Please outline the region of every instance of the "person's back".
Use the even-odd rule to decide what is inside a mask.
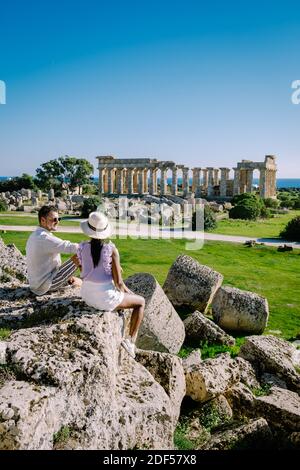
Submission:
[[[107,243],[103,243],[98,264],[95,268],[94,266],[93,259],[91,253],[91,242],[84,242],[80,244],[78,252],[78,256],[81,266],[81,277],[83,281],[87,281],[97,283],[107,283],[113,281],[112,272],[112,252],[115,245],[111,242]]]

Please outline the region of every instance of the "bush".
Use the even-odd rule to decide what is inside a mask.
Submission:
[[[267,199],[263,199],[264,204],[266,208],[270,208],[277,209],[279,207],[280,201],[277,199],[269,198],[265,198]]]
[[[229,212],[229,218],[235,219],[252,220],[256,220],[259,216],[266,218],[271,216],[270,211],[266,207],[262,199],[254,194],[250,193],[243,193],[243,194],[235,196],[232,201],[235,205]]]
[[[261,211],[261,207],[259,207],[256,203],[249,200],[250,201],[245,201],[238,204],[232,208],[229,212],[229,218],[236,219],[252,220],[256,220],[259,215],[260,215]]]
[[[98,206],[102,203],[101,202],[100,198],[96,196],[92,196],[92,197],[85,199],[83,205],[81,215],[82,217],[86,217],[87,218],[91,212],[96,211]]]
[[[280,238],[281,237],[291,241],[300,241],[300,216],[297,216],[288,222],[288,223],[284,229],[280,234]]]
[[[204,230],[208,231],[213,229],[217,227],[216,215],[215,214],[211,208],[207,205],[205,205],[204,208]],[[196,231],[197,227],[196,226],[197,216],[197,212],[195,211],[192,216],[192,231]]]
[[[6,211],[8,210],[8,206],[5,201],[1,200],[0,201],[0,210],[1,212]]]

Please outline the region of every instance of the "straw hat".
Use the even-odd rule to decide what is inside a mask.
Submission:
[[[101,212],[96,211],[89,214],[88,220],[80,223],[82,231],[88,236],[92,238],[99,239],[104,239],[110,236],[112,232],[112,228],[106,215]]]

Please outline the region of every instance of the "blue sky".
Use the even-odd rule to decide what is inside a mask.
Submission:
[[[300,177],[299,154],[300,105],[293,104],[291,83],[300,78],[300,9],[296,2],[244,1],[216,1],[212,3],[188,0],[114,1],[91,0],[79,1],[0,1],[0,80],[6,81],[6,105],[0,105],[0,175],[18,175],[24,172],[35,174],[35,169],[42,163],[62,155],[83,156],[95,164],[95,156],[109,154],[124,158],[147,157],[170,160],[190,166],[233,166],[243,158],[262,162],[266,154],[278,155],[279,177]]]

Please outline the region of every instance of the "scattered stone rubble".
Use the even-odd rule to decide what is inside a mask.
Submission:
[[[139,336],[136,360],[132,359],[120,346],[124,329],[123,315],[113,312],[101,312],[85,305],[75,288],[69,287],[58,292],[38,297],[31,293],[25,283],[26,269],[24,258],[14,246],[6,246],[0,241],[0,260],[2,271],[0,290],[0,328],[12,328],[11,334],[0,343],[0,449],[175,449],[174,438],[184,424],[186,435],[197,449],[300,449],[300,417],[300,352],[290,343],[270,335],[266,336],[255,335],[247,336],[236,359],[225,353],[203,360],[199,350],[194,350],[183,360],[176,356],[185,339],[200,343],[233,345],[235,340],[205,315],[221,288],[222,276],[188,257],[180,256],[171,268],[163,290],[152,275],[145,273],[135,274],[126,280],[127,285],[146,299],[145,318]],[[177,306],[188,305],[192,312],[183,322],[176,311]],[[68,438],[61,442],[57,442],[61,429],[68,429]],[[126,329],[129,321],[130,311],[125,311]],[[184,297],[180,302],[176,284]],[[247,302],[244,311],[249,311]]]

